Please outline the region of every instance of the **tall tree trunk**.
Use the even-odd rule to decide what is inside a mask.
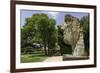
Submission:
[[[46,45],[46,41],[44,39],[44,50],[46,56],[47,54],[47,50]]]

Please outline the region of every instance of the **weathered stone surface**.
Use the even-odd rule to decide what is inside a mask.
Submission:
[[[63,41],[66,43],[64,44],[68,44],[72,46],[73,54],[75,56],[81,56],[84,52],[84,44],[83,37],[83,33],[80,33],[81,29],[80,27],[80,23],[78,19],[77,18],[70,15],[66,15],[65,18],[64,26],[63,24],[61,28],[64,30],[63,37],[64,37]]]
[[[80,32],[80,23],[78,19],[77,18],[70,15],[66,15],[65,17],[65,21],[63,26],[62,27],[63,31],[64,29],[63,37],[64,35],[64,42],[67,44],[71,45],[75,45],[78,40]]]
[[[80,33],[80,36],[75,48],[73,52],[73,55],[76,56],[83,56],[85,51],[84,48],[84,42],[83,37],[83,33]]]

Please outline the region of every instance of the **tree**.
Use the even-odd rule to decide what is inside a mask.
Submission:
[[[39,16],[38,25],[38,29],[40,33],[40,37],[42,38],[42,41],[44,45],[45,55],[47,55],[47,43],[48,37],[47,32],[48,34],[48,28],[49,20],[47,15],[45,14],[40,14]]]
[[[58,27],[58,44],[60,47],[60,52],[62,56],[63,54],[63,49],[62,51],[63,47],[63,30],[61,29],[61,25],[56,26]]]
[[[82,30],[83,29],[84,38],[85,50],[87,51],[87,55],[89,55],[89,15],[85,16],[83,16],[81,20],[80,19],[81,25]]]
[[[37,43],[38,42],[42,44],[43,44],[45,53],[46,56],[48,53],[48,51],[49,49],[54,47],[56,42],[56,30],[55,26],[56,22],[54,19],[49,19],[47,15],[42,13],[40,14],[33,14],[31,18],[26,18],[26,22],[24,26],[21,28],[22,32],[21,38],[22,37],[21,43],[23,46],[21,47],[25,47],[26,44],[30,43],[31,44],[35,42]]]
[[[57,31],[55,26],[56,22],[54,19],[49,19],[48,31],[47,36],[48,34],[48,53],[49,55],[53,54],[53,53],[55,49],[53,48],[56,48],[57,38]]]
[[[24,52],[30,50],[29,47],[31,48],[32,47],[33,39],[33,38],[36,34],[35,35],[36,30],[34,26],[35,26],[34,23],[33,23],[31,18],[26,18],[26,22],[24,26],[21,27],[21,44],[22,52]]]
[[[48,54],[50,54],[50,49],[53,49],[55,47],[55,43],[58,41],[56,41],[57,39],[56,35],[57,37],[56,32],[55,23],[56,25],[56,23],[54,19],[49,19],[44,13],[43,15],[42,13],[41,18],[39,21],[39,26],[38,24],[39,28],[39,31],[41,35],[41,37],[43,41],[45,52],[46,56]],[[46,49],[46,47],[47,47],[47,48]]]

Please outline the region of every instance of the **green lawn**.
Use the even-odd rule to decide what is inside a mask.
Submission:
[[[41,62],[43,61],[48,57],[40,54],[24,54],[22,55],[21,56],[21,63],[25,63],[34,62]]]

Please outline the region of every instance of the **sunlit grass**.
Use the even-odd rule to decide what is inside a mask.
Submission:
[[[44,61],[47,57],[47,56],[39,54],[25,54],[21,55],[21,63],[25,63],[34,62],[40,62]]]

